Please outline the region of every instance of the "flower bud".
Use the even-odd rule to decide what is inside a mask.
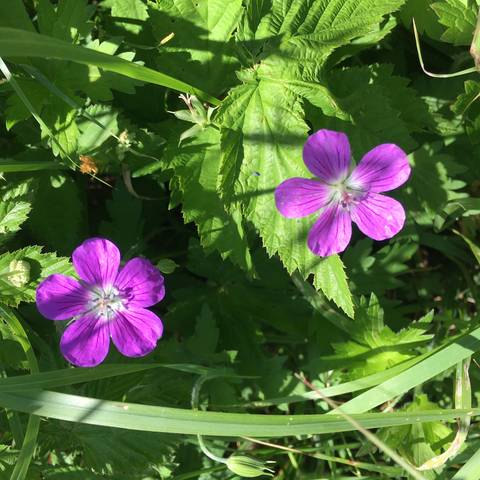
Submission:
[[[226,461],[227,468],[238,476],[250,478],[257,477],[262,475],[273,476],[274,470],[267,466],[268,463],[275,463],[273,462],[265,462],[249,456],[243,455],[231,455]]]

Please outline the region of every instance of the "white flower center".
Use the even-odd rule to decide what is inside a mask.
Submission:
[[[334,195],[333,199],[339,203],[345,209],[349,210],[360,202],[365,196],[367,192],[356,185],[349,184],[348,179],[344,181],[335,185],[333,185]]]
[[[125,299],[114,286],[108,286],[104,287],[92,287],[90,290],[90,299],[88,305],[88,311],[97,317],[107,321],[113,320],[115,317],[117,312],[125,309]]]

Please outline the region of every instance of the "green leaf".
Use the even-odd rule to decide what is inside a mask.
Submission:
[[[155,3],[150,2],[151,26],[158,43],[173,32],[174,37],[160,47],[156,60],[158,65],[170,72],[176,77],[187,82],[192,83],[213,94],[220,93],[233,82],[235,69],[239,61],[235,58],[231,40],[232,33],[240,20],[242,11],[242,0],[231,0],[227,2],[220,0],[199,0],[195,2],[188,0],[163,0]]]
[[[384,403],[433,378],[437,375],[455,365],[459,362],[467,358],[480,349],[480,327],[457,337],[446,344],[433,351],[429,356],[407,370],[371,389],[359,395],[353,399],[342,405],[342,411],[349,413],[356,413],[368,411],[373,408]]]
[[[454,232],[464,240],[470,248],[470,249],[478,263],[480,264],[480,247],[474,242],[470,239],[464,235],[461,234],[461,233],[454,230]]]
[[[415,19],[416,26],[418,31],[421,35],[425,33],[430,37],[434,39],[439,40],[443,32],[443,28],[439,25],[437,16],[432,8],[432,5],[436,0],[408,0],[400,12],[400,17],[407,28],[411,28],[412,24],[412,19]]]
[[[392,13],[398,9],[404,4],[406,0],[384,0],[380,1],[370,0],[292,0],[288,2],[281,0],[273,0],[271,12],[260,25],[259,31],[285,35],[286,39],[296,37],[310,40],[323,44],[338,46],[348,43],[352,39],[367,34],[382,20],[385,15]]]
[[[421,224],[432,224],[436,214],[440,212],[447,203],[466,196],[466,193],[456,192],[465,186],[465,182],[454,178],[464,171],[464,167],[460,165],[449,155],[439,152],[440,144],[426,144],[408,156],[412,166],[412,175],[407,186],[407,206],[414,216],[416,221]]]
[[[348,272],[352,291],[356,294],[367,295],[373,291],[376,295],[384,294],[386,291],[404,286],[405,284],[402,277],[409,269],[408,263],[418,250],[418,246],[415,242],[407,243],[395,243],[386,246],[374,252],[374,244],[371,239],[366,238],[359,241],[345,252],[343,259]]]
[[[63,40],[77,42],[80,36],[86,36],[91,30],[93,23],[87,23],[94,10],[94,6],[88,6],[86,0],[60,0],[55,8],[49,0],[39,0],[38,11],[38,22],[40,33],[54,37]]]
[[[49,141],[54,155],[56,156],[60,155],[65,158],[68,155],[73,156],[76,152],[79,133],[77,125],[75,120],[77,113],[75,109],[68,105],[59,98],[50,96],[50,103],[45,105],[41,112],[41,116],[50,131],[42,126],[41,131],[42,138]],[[50,137],[51,131],[58,142],[53,142]]]
[[[87,118],[87,119],[79,124],[79,128],[81,132],[78,140],[79,152],[83,154],[90,153],[101,146],[104,142],[110,138],[112,134],[118,135],[119,130],[117,120],[118,113],[109,106],[97,104],[89,106],[86,110],[86,114],[90,117],[92,117],[104,127],[103,129],[97,124]]]
[[[449,438],[453,431],[447,426],[439,422],[431,422],[418,425],[401,426],[379,431],[379,437],[390,446],[398,450],[400,454],[415,466],[419,466],[441,452],[441,447],[447,448]],[[415,397],[414,401],[407,406],[401,409],[414,415],[419,412],[438,409],[438,405],[429,401],[427,396],[423,394]],[[429,479],[437,478],[435,474],[431,476],[433,472],[425,472]]]
[[[32,114],[18,95],[12,93],[7,100],[7,107],[5,111],[5,122],[7,130],[10,130],[13,126],[22,121],[29,119]],[[16,80],[18,84],[37,111],[40,111],[43,106],[48,95],[48,93],[43,86],[34,80],[20,78]]]
[[[122,182],[119,182],[113,192],[112,198],[107,201],[107,210],[110,217],[110,221],[103,221],[100,225],[100,230],[101,234],[111,239],[117,244],[121,251],[125,253],[134,246],[142,243],[143,220],[142,213],[142,201],[130,194],[127,190]]]
[[[32,391],[19,393],[0,393],[0,406],[47,417],[90,425],[99,425],[148,432],[154,432],[209,435],[227,437],[243,436],[262,437],[285,437],[297,435],[309,435],[356,430],[350,423],[338,414],[278,415],[246,414],[204,411],[199,411],[111,401],[47,391]],[[451,409],[418,411],[415,416],[406,412],[354,414],[350,415],[366,429],[436,421],[444,421],[480,415],[480,409]]]
[[[55,422],[43,435],[43,440],[54,445],[62,444],[62,449],[78,451],[82,457],[82,465],[97,473],[116,478],[122,475],[135,476],[149,473],[153,476],[155,472],[154,467],[158,464],[173,465],[175,446],[178,445],[179,437],[149,432],[133,432],[128,430],[96,427],[95,426],[78,424],[73,428],[68,424]],[[108,435],[108,441],[104,440]]]
[[[105,0],[101,3],[103,7],[111,8],[111,13],[113,17],[120,17],[123,19],[132,19],[139,22],[131,22],[118,20],[114,22],[126,30],[134,34],[138,34],[142,28],[142,23],[149,18],[147,5],[140,0]]]
[[[255,225],[270,256],[278,253],[289,274],[298,269],[305,278],[314,273],[314,284],[349,315],[353,316],[353,305],[342,263],[336,255],[323,259],[314,256],[307,248],[306,238],[313,219],[287,219],[281,216],[276,209],[273,196],[274,189],[285,179],[298,176],[309,177],[308,173],[303,163],[301,151],[306,137],[307,130],[300,101],[294,93],[279,84],[263,80],[258,83],[244,85],[232,90],[219,111],[217,119],[226,131],[224,138],[233,143],[223,148],[222,167],[223,177],[227,182],[225,186],[219,185],[221,189],[234,187],[234,195],[242,201],[246,217]],[[243,150],[243,158],[237,154]]]
[[[350,329],[350,340],[337,343],[333,345],[336,353],[346,359],[351,359],[352,363],[348,362],[348,369],[347,378],[351,380],[385,370],[415,357],[415,348],[432,338],[432,335],[426,335],[425,332],[433,317],[432,312],[409,327],[397,332],[395,332],[383,323],[383,310],[373,293],[368,304],[363,298],[356,312],[355,320]]]
[[[53,253],[41,253],[42,247],[35,246],[31,246],[12,252],[8,252],[0,255],[0,302],[12,306],[17,306],[21,301],[30,302],[35,301],[35,294],[36,288],[41,280],[54,273],[71,273],[72,269],[67,258],[58,257]],[[26,262],[29,267],[29,273],[27,282],[22,286],[16,286],[12,283],[11,278],[17,272],[12,267],[12,261],[19,261]]]
[[[10,0],[7,2],[0,2],[0,27],[11,27],[34,32],[35,29],[29,17],[24,4],[22,0]]]
[[[252,263],[244,229],[242,217],[239,208],[234,206],[227,210],[218,196],[216,191],[217,177],[219,172],[221,155],[220,148],[220,136],[218,130],[212,127],[207,127],[189,142],[183,142],[171,162],[177,165],[175,172],[176,182],[171,183],[172,188],[179,188],[182,193],[182,209],[185,222],[196,222],[202,246],[208,251],[217,250],[223,258],[229,258],[247,271],[252,271]]]
[[[354,67],[335,71],[327,78],[340,109],[349,114],[350,119],[349,123],[343,119],[320,115],[318,111],[308,111],[307,115],[312,122],[315,128],[327,128],[347,132],[352,147],[354,156],[358,161],[366,152],[379,144],[388,142],[395,143],[405,150],[410,151],[418,146],[411,133],[424,130],[431,122],[426,105],[416,94],[414,90],[408,87],[408,79],[393,75],[392,67],[388,65],[375,65],[368,67]]]
[[[6,202],[0,202],[0,235],[6,234],[20,230],[20,225],[27,219],[31,209],[31,203],[20,201],[8,201]]]
[[[468,7],[466,3],[460,0],[445,0],[432,4],[432,8],[437,14],[439,22],[446,27],[446,31],[441,36],[441,40],[458,45],[470,45],[472,41],[477,19],[477,11],[472,1]]]
[[[34,180],[30,178],[26,179],[18,179],[13,175],[7,175],[8,180],[6,184],[0,187],[0,243],[4,243],[11,238],[11,234],[20,230],[20,226],[27,220],[32,207],[31,203],[37,189],[38,183]]]
[[[39,189],[35,199],[29,223],[29,227],[37,239],[48,247],[68,256],[79,243],[83,232],[85,228],[84,205],[80,196],[80,192],[74,179],[69,174],[57,174],[55,175],[42,175],[39,180]]]

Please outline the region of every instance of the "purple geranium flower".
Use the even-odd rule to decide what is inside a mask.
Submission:
[[[50,320],[65,320],[73,317],[74,321],[66,329],[61,339],[60,348],[66,359],[77,366],[86,367],[96,366],[104,360],[108,352],[111,337],[118,350],[124,355],[130,357],[140,357],[152,352],[163,332],[162,322],[159,317],[144,307],[150,307],[163,299],[165,293],[163,276],[149,261],[142,258],[132,258],[120,270],[120,251],[111,241],[100,238],[92,238],[87,240],[73,251],[72,260],[80,280],[59,274],[50,275],[39,286],[36,293],[36,303],[41,314]]]
[[[411,171],[405,152],[394,144],[380,144],[366,154],[355,168],[351,169],[351,153],[349,141],[344,133],[327,130],[319,130],[308,138],[303,148],[303,156],[306,167],[317,177],[312,179],[300,178],[291,178],[280,184],[275,191],[276,206],[282,215],[289,218],[297,218],[306,216],[323,209],[309,233],[307,243],[309,248],[314,254],[325,257],[345,250],[351,238],[351,221],[355,222],[364,234],[375,240],[384,240],[392,237],[402,229],[405,219],[405,212],[400,202],[379,193],[393,190],[407,181]]]

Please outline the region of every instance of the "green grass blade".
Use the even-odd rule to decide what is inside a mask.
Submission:
[[[5,173],[26,172],[39,171],[50,170],[67,169],[67,167],[56,162],[52,161],[18,161],[12,160],[0,159],[0,172]]]
[[[30,415],[27,425],[26,431],[21,450],[17,462],[9,480],[25,480],[30,463],[33,457],[40,425],[40,418],[34,415]],[[24,351],[29,365],[30,371],[35,374],[39,372],[39,368],[37,360],[30,342],[24,329],[20,321],[11,309],[0,305],[0,313],[4,322],[6,323],[14,334]]]
[[[7,58],[35,57],[65,60],[88,65],[94,65],[108,71],[114,72],[137,80],[163,86],[181,92],[193,94],[214,105],[218,105],[221,101],[197,88],[163,73],[126,60],[114,55],[110,55],[90,49],[68,43],[58,39],[32,32],[10,28],[0,27],[0,56]]]
[[[351,431],[355,428],[340,415],[264,415],[199,411],[111,401],[48,391],[31,391],[15,393],[0,393],[0,406],[27,413],[74,422],[142,431],[221,436],[282,437]],[[378,428],[436,421],[444,421],[480,415],[480,409],[445,409],[420,412],[368,413],[351,416],[365,428]]]
[[[467,358],[480,349],[480,327],[457,338],[443,348],[407,370],[360,395],[342,405],[342,410],[348,413],[360,413],[368,411],[388,401],[429,380]]]
[[[452,478],[452,480],[480,480],[480,448],[462,467]]]
[[[413,366],[429,356],[432,352],[428,352],[412,359],[404,362],[384,371],[379,372],[351,381],[321,389],[322,393],[329,398],[359,391],[375,386],[395,376]],[[306,401],[318,400],[318,394],[313,391],[309,391],[302,394],[273,398],[255,401],[244,404],[244,406],[262,408],[268,406],[288,403],[288,404]]]
[[[56,388],[70,385],[140,372],[156,368],[165,368],[183,372],[197,374],[200,372],[204,373],[204,368],[186,364],[140,364],[119,364],[101,365],[94,368],[69,368],[12,377],[0,378],[0,392],[17,392]],[[225,372],[226,376],[230,377],[235,376]]]

